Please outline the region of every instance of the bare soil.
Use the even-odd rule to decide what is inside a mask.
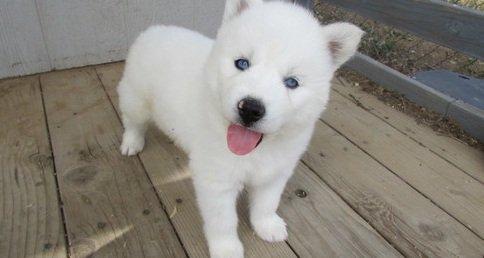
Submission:
[[[468,56],[448,48],[429,42],[405,32],[399,30],[382,24],[322,2],[319,0],[315,0],[315,14],[323,24],[339,21],[345,21],[353,23],[361,27],[366,33],[362,41],[360,48],[361,52],[402,73],[411,76],[420,71],[440,69],[450,70],[470,76],[478,78],[484,79],[484,62],[475,58]],[[464,4],[474,4],[470,1],[460,1]],[[479,0],[475,2],[482,3],[484,9],[484,0]]]

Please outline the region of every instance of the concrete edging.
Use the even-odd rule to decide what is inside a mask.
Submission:
[[[402,94],[410,100],[422,106],[454,119],[459,122],[463,129],[471,135],[484,142],[484,111],[461,101],[446,95],[436,90],[377,61],[361,53],[357,53],[354,58],[349,61],[345,66],[356,71],[375,82],[388,89]]]

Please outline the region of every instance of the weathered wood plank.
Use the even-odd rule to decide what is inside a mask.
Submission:
[[[185,154],[180,150],[165,136],[157,128],[150,128],[147,133],[146,140],[146,145],[144,149],[139,155],[159,195],[170,214],[171,220],[177,231],[180,238],[190,257],[208,257],[208,251],[203,233],[201,217],[199,215],[189,169],[187,164],[188,160]],[[293,251],[284,243],[270,244],[262,241],[255,235],[249,225],[246,213],[243,213],[239,227],[239,234],[245,246],[246,257],[295,257]],[[122,75],[123,67],[124,66],[120,63],[95,67],[116,109],[118,110],[118,100],[116,90],[117,84]]]
[[[289,243],[301,257],[343,255],[353,254],[359,257],[387,257],[400,255],[392,247],[325,185],[321,182],[304,166],[299,166],[296,174],[290,181],[284,195],[280,210],[281,214],[287,219],[290,236]],[[197,210],[186,162],[186,156],[155,128],[149,131],[146,148],[140,155],[147,170],[155,171],[151,176],[169,210],[177,211],[172,220],[190,255],[197,256],[204,253],[204,242],[200,241],[203,236],[201,229],[201,223]],[[270,254],[274,257],[280,256],[276,251],[263,248],[263,244],[255,237],[248,226],[246,207],[239,207],[239,211],[243,219],[242,234],[247,254],[252,257],[265,257]],[[115,90],[123,70],[123,63],[105,65],[96,67],[102,81],[115,106],[117,106],[117,94]],[[311,194],[303,200],[296,197],[294,191],[299,188],[303,188]],[[195,234],[200,238],[193,239]]]
[[[185,254],[141,164],[137,158],[125,158],[118,152],[122,127],[101,85],[95,72],[92,68],[74,70],[55,72],[41,75],[41,82],[45,100],[46,111],[52,142],[59,185],[64,207],[71,254],[75,257],[84,257],[92,255],[99,257],[184,257]]]
[[[0,257],[66,257],[67,253],[60,207],[56,189],[54,170],[44,115],[38,76],[0,81],[0,83],[0,152]]]
[[[289,231],[289,242],[293,249],[297,251],[300,257],[398,257],[402,255],[392,247],[367,223],[305,165],[301,164],[297,168],[295,174],[288,183],[284,192],[279,210],[282,217],[286,219]]]
[[[395,247],[407,257],[482,257],[484,253],[484,241],[412,188],[346,139],[322,122],[318,122],[315,134],[307,152],[302,160],[313,169],[320,177],[362,216]],[[334,102],[329,108],[328,113],[334,112]]]
[[[340,81],[333,84],[333,90],[353,101],[358,100],[367,111],[378,117],[409,137],[420,143],[441,157],[447,160],[484,184],[484,152],[480,151],[465,144],[453,138],[436,133],[429,127],[419,123],[413,118],[397,110],[390,108],[374,96],[364,92],[360,88],[355,86],[339,77]]]
[[[35,0],[16,0],[14,1],[0,1],[0,78],[29,74],[50,70],[51,68],[47,51],[43,39],[42,31],[37,12]]]
[[[484,237],[484,188],[482,184],[436,155],[423,146],[412,140],[391,126],[382,121],[365,110],[360,108],[352,102],[338,94],[333,94],[330,103],[331,108],[323,115],[323,120],[333,127],[390,170],[453,216],[481,237]]]
[[[324,1],[360,14],[366,17],[406,31],[438,44],[460,51],[480,59],[484,59],[484,17],[484,13],[479,11],[453,5],[444,1],[436,0],[394,0],[390,1],[386,0],[322,0]]]

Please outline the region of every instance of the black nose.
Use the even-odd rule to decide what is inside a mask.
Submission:
[[[249,97],[242,99],[238,104],[238,111],[241,118],[244,124],[244,125],[249,126],[261,119],[264,116],[265,112],[265,108],[261,101],[258,100],[250,97]]]

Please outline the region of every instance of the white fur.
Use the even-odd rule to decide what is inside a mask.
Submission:
[[[147,122],[152,121],[188,153],[199,206],[204,222],[204,227],[211,257],[243,257],[243,249],[237,233],[236,199],[242,188],[247,185],[250,197],[250,219],[255,232],[266,241],[281,241],[287,238],[286,224],[276,213],[281,194],[299,159],[306,148],[312,134],[314,125],[327,103],[329,96],[330,84],[334,71],[354,54],[363,32],[353,25],[339,23],[322,27],[310,13],[302,8],[291,4],[276,2],[263,3],[259,0],[228,0],[224,21],[215,41],[195,32],[172,26],[155,26],[142,33],[131,48],[128,56],[124,75],[118,87],[123,121],[125,129],[121,150],[124,155],[133,155],[142,150],[144,143],[144,134]],[[236,156],[228,150],[226,137],[229,124],[238,122],[236,103],[247,95],[261,99],[267,108],[265,117],[253,129],[265,134],[263,140],[254,151],[245,156]],[[238,71],[233,61],[241,57],[249,58],[252,67],[245,71]],[[302,86],[292,90],[284,86],[283,79],[288,76],[296,76]],[[330,51],[329,42],[338,42],[339,51]]]

